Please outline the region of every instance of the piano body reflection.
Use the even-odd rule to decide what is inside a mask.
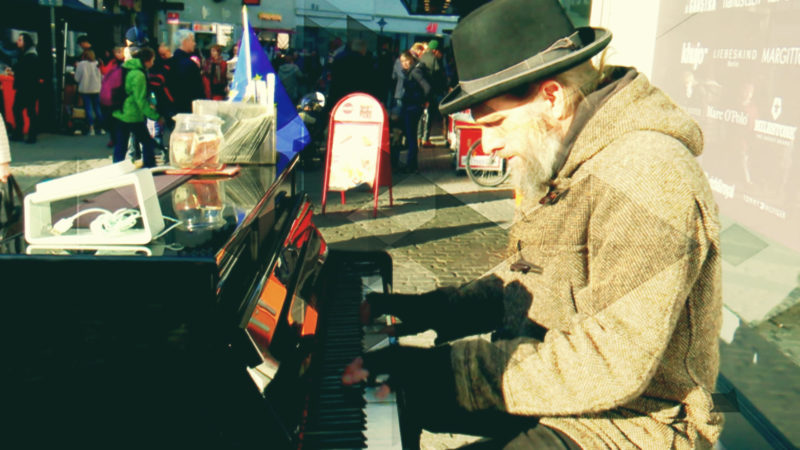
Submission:
[[[393,403],[371,401],[371,388],[340,385],[343,366],[371,345],[381,345],[385,338],[359,325],[358,306],[366,291],[391,289],[391,261],[387,253],[352,253],[330,250],[312,221],[311,203],[295,186],[295,159],[280,174],[272,167],[244,167],[238,177],[219,180],[156,178],[163,215],[181,218],[185,223],[151,245],[96,248],[47,248],[27,246],[19,233],[0,243],[2,373],[0,402],[6,419],[0,441],[38,448],[47,445],[93,448],[144,447],[209,448],[406,448],[418,446],[418,433],[402,414],[402,395]]]

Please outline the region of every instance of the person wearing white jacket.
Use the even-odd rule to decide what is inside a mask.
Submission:
[[[4,120],[0,120],[0,183],[5,183],[11,173],[10,168],[11,157],[9,144],[6,132]]]
[[[95,135],[95,124],[97,124],[97,128],[101,134],[106,134],[102,127],[103,121],[102,113],[100,108],[99,95],[101,88],[102,76],[93,50],[89,49],[83,53],[80,62],[76,65],[75,79],[78,84],[78,92],[82,96],[86,113],[87,120],[89,124],[89,135]]]

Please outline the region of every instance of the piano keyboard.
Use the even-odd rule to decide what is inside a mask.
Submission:
[[[340,382],[344,367],[363,352],[377,345],[385,344],[386,336],[372,333],[369,327],[362,327],[360,323],[359,308],[364,295],[373,290],[382,290],[380,276],[374,263],[347,262],[338,273],[320,324],[320,340],[323,346],[318,355],[316,380],[310,391],[307,413],[301,437],[301,448],[316,449],[345,448],[402,448],[398,407],[394,393],[383,399],[377,399],[374,394],[376,388],[361,385],[345,386]]]

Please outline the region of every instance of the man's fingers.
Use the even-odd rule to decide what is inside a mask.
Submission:
[[[392,391],[391,387],[387,384],[381,384],[375,393],[375,397],[381,400],[385,399]]]
[[[369,371],[365,369],[363,365],[364,361],[361,357],[358,357],[346,366],[342,376],[342,383],[345,385],[351,385],[359,383],[366,380],[369,375]]]

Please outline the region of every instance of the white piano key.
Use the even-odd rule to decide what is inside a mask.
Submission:
[[[402,447],[398,413],[395,394],[391,393],[383,399],[378,399],[375,395],[378,388],[367,387],[365,391],[365,398],[367,402],[365,409],[366,419],[366,429],[364,433],[366,440],[367,449],[401,449]]]

